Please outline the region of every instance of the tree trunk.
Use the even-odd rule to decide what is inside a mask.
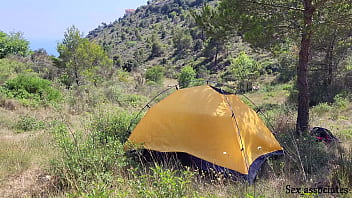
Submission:
[[[298,111],[296,127],[296,131],[298,135],[302,135],[303,133],[307,133],[309,128],[309,101],[308,78],[308,66],[310,55],[311,46],[312,26],[312,21],[314,10],[315,10],[312,4],[312,0],[303,0],[304,6],[304,25],[302,35],[301,45],[299,55],[299,64],[297,70],[298,79],[297,77],[298,93]]]
[[[216,50],[214,60],[215,67],[217,67],[218,58],[219,48],[219,44],[217,40],[216,43]]]

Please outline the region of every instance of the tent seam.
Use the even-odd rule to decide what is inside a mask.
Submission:
[[[224,96],[229,107],[232,114],[231,116],[234,120],[236,125],[237,130],[237,134],[239,137],[241,145],[241,150],[243,153],[245,160],[246,167],[247,169],[248,174],[249,172],[249,167],[247,159],[248,157],[244,151],[245,150],[244,146],[240,132],[240,128],[239,128],[235,113],[234,112],[232,106],[229,101],[226,95],[224,95]]]

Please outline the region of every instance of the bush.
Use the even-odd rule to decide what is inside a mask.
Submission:
[[[103,137],[109,140],[103,144],[99,141],[102,139],[101,135],[106,135],[96,132],[85,134],[81,132],[73,132],[67,128],[67,126],[63,124],[58,124],[54,130],[54,135],[57,146],[61,152],[61,156],[52,161],[52,168],[53,174],[57,176],[62,188],[68,188],[83,192],[87,192],[94,184],[99,183],[108,184],[112,182],[114,173],[118,171],[126,165],[126,160],[121,142],[109,137]]]
[[[290,175],[302,175],[308,179],[318,174],[324,176],[323,172],[329,169],[330,163],[336,158],[335,154],[336,150],[332,148],[327,148],[323,142],[318,142],[315,137],[310,136],[296,137],[293,131],[288,131],[290,132],[278,134],[277,138],[280,143],[285,149],[286,154],[284,158],[284,163],[282,169],[282,173],[290,178]],[[281,163],[278,160],[277,163]]]
[[[179,76],[178,81],[180,88],[183,88],[188,87],[192,80],[194,80],[196,76],[196,73],[194,69],[192,69],[194,68],[190,66],[186,66],[181,69],[181,72]]]
[[[133,169],[131,172],[134,175],[135,179],[131,180],[133,186],[137,192],[140,197],[170,197],[174,198],[181,197],[189,197],[189,192],[195,193],[193,189],[192,190],[191,179],[193,173],[189,171],[175,171],[158,166],[160,165],[155,165],[155,167],[150,167],[151,174],[142,175],[138,177]]]
[[[321,103],[317,105],[312,108],[312,112],[316,113],[318,117],[319,116],[322,116],[323,114],[328,112],[332,110],[332,107],[327,103]]]
[[[296,57],[291,54],[286,52],[279,55],[278,62],[278,66],[279,74],[277,77],[276,81],[279,83],[285,83],[290,81],[293,80],[296,75],[296,73],[297,57]]]
[[[9,79],[13,77],[17,76],[18,73],[23,73],[29,68],[28,65],[25,64],[21,62],[18,62],[18,61],[5,58],[4,59],[0,59],[0,85],[2,84]]]
[[[30,99],[29,104],[45,104],[49,102],[57,102],[61,100],[61,95],[58,89],[53,88],[50,81],[37,77],[33,75],[20,75],[15,78],[7,81],[3,86],[4,91],[8,97],[12,97],[18,99],[26,104]]]
[[[131,114],[127,112],[123,111],[117,111],[113,113],[109,112],[104,112],[96,114],[97,115],[93,117],[93,120],[91,124],[91,128],[94,133],[100,134],[99,136],[101,142],[107,142],[109,138],[120,142],[123,143],[126,141],[130,133],[130,130],[132,130],[133,125],[139,121],[135,114]]]
[[[39,130],[45,128],[45,123],[42,121],[37,119],[37,118],[27,115],[23,116],[21,116],[19,120],[15,125],[15,129],[23,131]]]
[[[164,68],[161,66],[155,66],[148,68],[146,72],[146,80],[148,81],[152,81],[157,83],[160,84],[162,83],[164,76]]]
[[[343,94],[337,94],[334,98],[334,103],[337,108],[342,109],[346,108],[347,106],[349,101],[347,96]]]
[[[142,95],[132,94],[128,94],[119,86],[110,86],[104,90],[104,93],[107,99],[114,103],[116,103],[123,107],[138,107],[146,103],[146,98]]]
[[[1,59],[11,54],[16,55],[26,56],[28,54],[29,50],[29,41],[25,40],[23,37],[22,33],[18,32],[15,32],[7,34],[1,31],[0,32],[0,49],[1,47],[0,54],[0,59]]]
[[[245,52],[241,52],[238,57],[232,60],[231,59],[231,64],[229,67],[229,69],[232,74],[237,81],[241,82],[245,80],[253,80],[259,77],[263,69],[261,64],[247,55]]]

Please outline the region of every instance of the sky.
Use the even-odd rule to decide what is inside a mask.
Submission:
[[[108,24],[123,16],[126,9],[135,9],[140,6],[147,4],[147,0],[58,0],[54,1],[48,0],[0,0],[0,30],[6,33],[13,32],[22,32],[25,39],[29,41],[31,50],[35,50],[43,47],[49,54],[57,56],[56,46],[58,42],[62,41],[64,33],[68,27],[74,25],[85,35],[97,27],[103,22]]]

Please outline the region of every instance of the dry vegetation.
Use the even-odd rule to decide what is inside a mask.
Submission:
[[[294,110],[283,103],[288,96],[287,85],[270,86],[265,84],[258,90],[247,94],[265,113],[277,133],[277,138],[285,148],[286,154],[278,159],[270,159],[263,167],[254,186],[245,182],[229,180],[218,174],[201,174],[197,171],[180,166],[177,161],[159,165],[138,160],[138,155],[125,155],[120,149],[127,132],[126,127],[139,109],[146,103],[147,99],[165,88],[159,87],[144,87],[142,92],[136,91],[134,82],[129,80],[124,82],[118,80],[114,83],[109,83],[101,87],[90,87],[88,93],[84,88],[63,92],[66,100],[54,106],[27,107],[13,99],[1,98],[0,143],[0,193],[1,197],[59,197],[63,196],[78,197],[296,197],[298,194],[285,194],[285,186],[290,185],[294,187],[351,187],[351,176],[349,172],[352,158],[350,147],[352,134],[351,122],[352,104],[347,100],[337,101],[333,104],[321,104],[312,108],[311,125],[329,128],[343,143],[328,145],[313,140],[308,136],[303,139],[294,136],[293,129],[295,121]],[[112,138],[110,142],[114,149],[91,142],[89,138]],[[166,84],[176,82],[167,79]],[[101,131],[97,137],[93,135]],[[308,197],[315,195],[302,195]]]

